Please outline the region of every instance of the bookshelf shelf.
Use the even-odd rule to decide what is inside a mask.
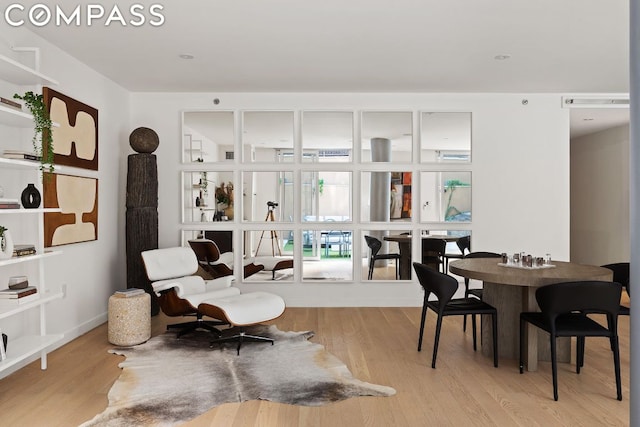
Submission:
[[[60,212],[60,209],[39,208],[35,209],[21,209],[0,209],[0,218],[20,227],[15,229],[37,230],[37,240],[32,243],[40,253],[5,259],[0,259],[0,283],[7,284],[7,276],[13,274],[14,269],[23,270],[32,283],[37,283],[38,297],[32,299],[30,295],[20,302],[4,300],[0,301],[0,320],[4,319],[2,324],[4,332],[9,335],[6,358],[0,361],[0,372],[5,371],[39,354],[41,361],[41,368],[46,369],[48,348],[63,338],[62,334],[47,334],[47,303],[65,296],[63,292],[51,292],[47,287],[44,261],[48,258],[62,253],[61,251],[42,251],[44,244],[44,214],[50,212]],[[55,80],[7,56],[0,55],[0,81],[17,92],[32,90],[41,85],[58,85]],[[21,109],[0,103],[0,131],[9,127],[20,129],[33,129],[34,119],[23,102],[16,101],[23,105]],[[8,174],[32,175],[31,182],[40,182],[42,164],[38,161],[32,161],[0,157],[0,169]],[[15,316],[28,310],[39,310],[39,327],[33,327],[37,332],[30,334],[13,333],[13,326],[19,325],[21,319]],[[27,132],[0,132],[0,156],[7,150],[13,150],[18,143],[27,141],[14,141],[16,134],[24,134],[26,139]],[[23,52],[31,51],[35,53],[34,64],[39,64],[39,50],[31,48],[13,48]],[[13,188],[15,194],[19,194],[20,189]],[[5,267],[24,263],[18,267]],[[4,95],[7,99],[13,95]],[[56,128],[60,124],[52,123]],[[7,182],[14,183],[10,178]]]

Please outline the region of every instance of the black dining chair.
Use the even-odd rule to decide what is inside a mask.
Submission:
[[[601,266],[608,269],[613,272],[613,277],[612,281],[616,282],[621,284],[629,297],[630,297],[630,262],[621,262],[619,263],[615,263],[603,265]],[[620,315],[630,315],[630,307],[620,305]]]
[[[471,236],[464,236],[457,239],[455,243],[461,253],[446,253],[445,251],[444,258],[445,264],[444,268],[444,272],[448,274],[448,264],[450,259],[462,259],[465,255],[471,251]]]
[[[382,245],[381,241],[373,236],[365,235],[364,237],[367,244],[370,250],[369,263],[368,279],[372,281],[375,262],[379,260],[395,260],[395,270],[396,280],[400,279],[399,278],[399,271],[400,253],[379,253]]]
[[[444,257],[446,249],[446,242],[444,239],[427,237],[429,238],[422,238],[422,263],[438,271],[442,267],[444,271]],[[446,271],[442,272],[446,274]]]
[[[466,277],[464,279],[465,291],[464,296],[466,297],[473,296],[477,298],[482,300],[483,292],[483,288],[476,288],[470,289],[470,279]],[[501,258],[501,254],[493,252],[479,251],[477,252],[472,252],[464,256],[464,258]],[[463,331],[466,331],[467,318],[465,315],[463,323]]]
[[[524,352],[526,323],[529,323],[549,333],[550,339],[554,400],[558,401],[556,342],[556,337],[577,337],[576,348],[576,370],[577,374],[584,365],[585,337],[606,337],[610,340],[613,353],[617,395],[617,400],[622,400],[620,369],[619,344],[617,326],[622,285],[616,282],[594,281],[581,281],[577,282],[566,282],[543,286],[537,289],[535,296],[541,312],[521,312],[520,317],[520,357],[519,366],[521,375],[524,370],[523,356]],[[588,316],[596,313],[606,315],[606,326],[602,325]]]
[[[493,348],[493,358],[494,366],[498,368],[498,344],[497,321],[497,312],[496,308],[476,298],[464,298],[452,299],[458,287],[458,282],[455,278],[435,270],[424,264],[414,262],[413,265],[419,281],[424,290],[424,296],[418,344],[418,351],[421,351],[427,308],[437,313],[437,319],[431,368],[435,368],[439,341],[443,317],[454,315],[472,315],[473,327],[473,346],[475,352],[477,348],[476,333],[476,315],[489,314],[492,318]],[[438,300],[429,301],[429,297],[433,293]]]

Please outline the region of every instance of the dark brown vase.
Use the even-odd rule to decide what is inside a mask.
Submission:
[[[34,184],[29,184],[23,191],[21,197],[21,202],[24,208],[39,208],[41,201],[41,197],[40,193]]]

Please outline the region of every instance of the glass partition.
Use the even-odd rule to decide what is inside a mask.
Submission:
[[[445,273],[449,274],[448,267],[450,261],[463,258],[467,254],[471,252],[471,231],[467,230],[422,230],[421,239],[422,237],[422,247],[421,260],[417,261],[431,266],[433,268]],[[435,250],[440,246],[433,241],[444,241],[443,253],[436,255]]]
[[[256,273],[246,278],[246,281],[271,281],[275,280],[284,281],[292,281],[295,267],[294,260],[294,234],[293,230],[287,229],[276,229],[266,224],[262,230],[249,230],[244,232],[244,237],[243,241],[244,249],[244,253],[248,262],[250,261],[263,269]]]
[[[412,266],[411,262],[412,256],[412,237],[409,230],[363,230],[361,245],[362,251],[361,260],[362,276],[363,280],[410,280],[412,276]]]
[[[447,172],[420,172],[420,198],[421,202],[420,219],[423,222],[471,222],[471,172],[465,171],[449,171]]]
[[[353,114],[350,112],[338,112],[306,111],[302,113],[302,134],[303,162],[350,162],[352,159],[353,141]]]
[[[341,222],[352,221],[352,205],[351,200],[352,172],[320,171],[302,171],[302,221],[307,222]]]
[[[422,163],[437,162],[470,162],[471,158],[471,113],[465,112],[423,112],[421,115],[421,131],[420,154]]]
[[[412,157],[413,135],[412,112],[362,112],[361,135],[361,154],[362,162],[412,162]]]
[[[282,222],[293,222],[294,199],[293,188],[293,171],[256,171],[254,172],[244,172],[242,176],[243,182],[242,194],[243,200],[243,220],[253,222],[273,221]]]
[[[234,220],[235,196],[235,189],[233,181],[233,172],[229,171],[200,170],[196,171],[182,171],[183,200],[183,222],[195,222],[228,221]]]
[[[353,268],[352,247],[353,228],[340,228],[336,225],[335,227],[318,230],[303,230],[303,281],[315,281],[319,280],[338,281],[349,281],[353,280]]]
[[[413,176],[412,172],[404,171],[371,171],[369,172],[362,172],[360,187],[361,211],[361,220],[365,222],[370,222],[410,221],[412,215],[413,197]]]
[[[280,150],[284,150],[288,152],[292,152],[294,147],[294,115],[292,111],[247,111],[243,113],[242,132],[243,161],[247,163],[272,163],[280,161],[278,155]]]
[[[223,111],[192,111],[183,113],[183,154],[182,163],[211,162],[232,162],[235,156],[234,149],[235,134],[234,129],[234,113]]]

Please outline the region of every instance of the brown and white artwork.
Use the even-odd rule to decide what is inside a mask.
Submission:
[[[49,247],[88,241],[97,240],[98,222],[98,180],[94,178],[57,174],[46,173],[43,180],[44,208],[60,208],[61,212],[45,212],[44,220],[45,247]]]
[[[54,160],[56,164],[94,170],[98,170],[98,110],[85,104],[47,87],[43,87],[43,95],[45,104],[49,112],[51,120],[60,126],[52,127],[52,132],[54,151]]]

